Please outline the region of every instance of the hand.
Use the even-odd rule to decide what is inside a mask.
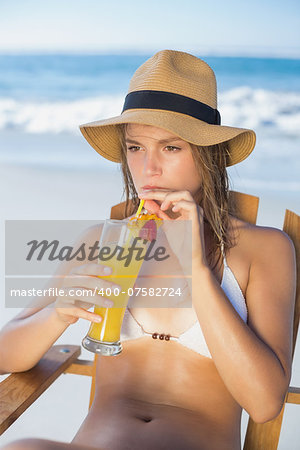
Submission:
[[[102,320],[101,316],[92,312],[86,311],[95,305],[106,308],[113,306],[113,301],[97,293],[101,289],[105,290],[109,288],[113,289],[118,288],[122,291],[121,287],[101,277],[110,275],[104,272],[105,266],[98,264],[86,264],[73,269],[68,276],[64,277],[63,286],[60,288],[64,290],[64,296],[58,296],[54,304],[57,315],[61,321],[71,324],[75,323],[81,318],[98,323]]]
[[[162,228],[165,232],[171,247],[180,262],[185,254],[187,262],[193,262],[197,261],[204,266],[208,265],[206,260],[205,251],[203,209],[195,203],[193,197],[189,191],[173,191],[161,189],[143,190],[138,197],[145,200],[144,206],[146,210],[157,215],[157,216],[165,221]],[[182,239],[179,239],[178,231],[177,227],[172,226],[173,221],[177,222],[181,221],[185,221],[182,231]],[[188,256],[187,253],[191,246],[187,242],[189,226],[192,226],[192,250]],[[160,206],[154,200],[162,202]],[[169,216],[165,211],[169,210]],[[176,213],[175,218],[173,213]]]

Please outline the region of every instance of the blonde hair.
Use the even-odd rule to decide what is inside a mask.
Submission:
[[[233,238],[230,227],[229,214],[234,212],[234,206],[229,203],[229,180],[226,168],[226,161],[229,155],[227,144],[228,143],[224,142],[210,146],[198,146],[191,144],[192,150],[192,154],[196,168],[202,181],[199,205],[203,208],[204,216],[204,220],[208,226],[212,239],[212,245],[208,257],[208,263],[212,266],[214,262],[214,267],[217,265],[221,256],[220,247],[224,243],[224,250],[228,249],[234,246]],[[126,197],[125,212],[125,218],[135,213],[139,204],[138,194],[135,188],[127,162],[127,151],[125,141],[125,136],[126,124],[122,124],[117,126],[120,141],[121,151],[121,167],[123,176],[124,188],[123,193]],[[131,208],[129,211],[129,201],[131,198]],[[218,254],[218,258],[216,260],[216,254]]]

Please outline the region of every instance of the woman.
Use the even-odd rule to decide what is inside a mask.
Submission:
[[[95,398],[90,411],[70,445],[35,439],[18,441],[5,447],[11,449],[27,448],[54,449],[58,448],[137,449],[227,449],[240,450],[240,420],[243,407],[256,422],[262,423],[274,419],[280,412],[291,375],[292,324],[295,293],[295,259],[293,246],[286,234],[279,230],[251,225],[236,218],[229,209],[226,166],[238,163],[250,154],[256,144],[254,131],[221,126],[216,101],[216,85],[213,71],[205,62],[187,53],[165,50],[156,54],[142,65],[133,76],[122,114],[117,117],[81,126],[81,131],[91,145],[103,156],[112,161],[121,162],[127,198],[132,197],[131,210],[127,201],[126,216],[134,215],[140,198],[145,200],[144,208],[165,220],[187,220],[192,222],[192,286],[185,290],[187,300],[190,293],[192,308],[132,308],[126,312],[122,329],[123,352],[116,357],[98,357]],[[5,344],[6,353],[2,353],[0,364],[1,373],[31,369],[69,325],[81,318],[96,322],[95,314],[86,310],[90,307],[67,297],[64,301],[52,298],[55,308],[24,310],[1,331],[0,344]],[[104,274],[103,267],[95,264],[82,265],[78,262],[72,267],[72,274],[82,277],[81,286],[88,289],[107,285],[107,281],[95,277]],[[33,348],[32,354],[19,359],[20,337],[28,348]],[[84,237],[85,242],[94,242],[100,236],[93,228]],[[78,283],[66,278],[60,284],[66,291]],[[41,329],[47,330],[43,341],[36,343],[34,338]],[[155,273],[155,265],[148,265],[142,275]],[[70,274],[70,267],[62,266],[60,274]],[[186,273],[178,259],[177,274]],[[157,339],[158,335],[168,335],[171,339]],[[144,284],[140,276],[137,281],[139,287]]]

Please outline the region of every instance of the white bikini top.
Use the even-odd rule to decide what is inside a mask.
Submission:
[[[224,267],[221,285],[221,287],[235,309],[245,323],[247,322],[247,309],[246,302],[240,287],[233,273],[227,263],[223,246],[222,249]],[[198,320],[187,330],[177,337],[170,337],[170,340],[176,341],[180,344],[204,356],[211,358],[211,355],[206,343],[203,333]],[[121,341],[132,340],[148,336],[152,337],[153,333],[149,333],[143,330],[140,324],[138,323],[130,312],[128,308],[126,308],[123,322],[121,330]]]

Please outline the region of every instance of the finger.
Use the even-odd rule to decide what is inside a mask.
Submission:
[[[185,200],[195,204],[195,202],[190,192],[188,191],[180,191],[164,193],[160,191],[154,191],[146,192],[146,196],[144,205],[147,210],[151,213],[155,214],[160,218],[165,219],[169,218],[159,213],[164,210],[168,210],[177,202],[181,200]],[[155,201],[160,201],[160,205],[159,207]],[[151,199],[156,199],[152,201]]]
[[[98,299],[96,298],[94,303],[80,300],[75,300],[74,302],[74,306],[88,310],[95,307],[109,308],[113,306],[114,304],[114,302],[109,299],[102,297],[102,299]],[[108,300],[108,302],[106,305],[105,300]]]
[[[93,306],[98,306],[107,308],[108,307],[113,307],[114,301],[108,296],[102,295],[97,293],[97,290],[91,290],[73,287],[64,289],[64,296],[60,297],[57,303],[61,306],[67,306],[72,308],[74,304],[79,301],[84,301],[90,304],[89,308]]]
[[[92,302],[82,302],[84,301],[77,299],[72,298],[74,297],[66,297],[64,301],[55,303],[57,309],[58,308],[62,309],[61,308],[65,310],[72,311],[74,307],[79,307],[88,310],[92,308],[111,308],[114,306],[114,302],[112,300],[104,298],[98,300],[96,299]]]
[[[165,220],[172,220],[168,215],[161,210],[159,206],[155,201],[151,200],[146,200],[144,204],[145,209],[151,214],[155,214],[158,218]]]
[[[174,206],[172,207],[172,211],[179,211],[182,209],[189,211],[193,211],[194,209],[196,212],[196,204],[189,201],[182,200],[177,202],[176,202]]]
[[[75,300],[74,305],[77,307],[82,308],[86,310],[88,310],[93,307],[94,307],[94,303],[93,305],[92,303],[80,300]]]
[[[67,320],[64,320],[69,323],[75,323],[71,320],[74,319],[74,318],[78,320],[80,318],[93,322],[100,323],[103,319],[101,315],[90,312],[82,308],[74,306],[73,308],[57,308],[57,314],[66,318],[66,319],[70,317],[71,321]]]
[[[160,211],[160,207],[155,201],[151,200],[146,200],[144,204],[144,207],[149,213],[158,215],[159,211]]]
[[[96,276],[108,276],[112,274],[112,268],[108,266],[103,264],[93,263],[88,263],[90,264],[86,264],[73,268],[71,272],[70,271],[70,275],[76,274],[81,275]]]
[[[192,196],[190,192],[186,190],[184,191],[174,191],[154,190],[150,190],[148,191],[144,191],[139,194],[139,198],[144,199],[152,199],[164,201],[167,200],[173,201],[171,200],[178,200],[176,201],[183,199],[190,200],[194,201]]]
[[[159,210],[157,214],[157,216],[165,221],[168,220],[174,220],[170,218],[167,214],[160,210]]]
[[[139,193],[138,194],[138,195],[143,194],[145,194],[151,192],[160,192],[165,193],[174,192],[170,189],[150,189],[144,188],[146,189],[141,189]]]
[[[156,190],[148,190],[150,191],[145,191],[140,193],[138,196],[141,199],[147,200],[148,198],[149,200],[151,199],[163,202],[170,191]]]
[[[105,279],[97,277],[89,276],[75,275],[77,276],[69,276],[65,277],[63,284],[63,288],[67,288],[74,287],[72,288],[93,289],[110,289],[112,290],[117,289],[122,290],[120,285],[116,283],[108,281]]]

